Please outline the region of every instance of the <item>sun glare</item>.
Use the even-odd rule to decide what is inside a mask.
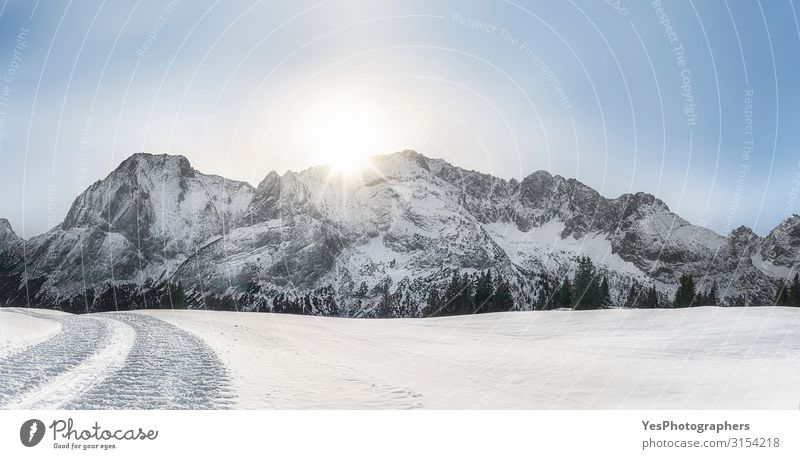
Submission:
[[[378,110],[365,98],[353,95],[346,95],[323,100],[309,110],[303,130],[307,147],[326,164],[328,164],[332,173],[343,174],[356,174],[366,165],[368,156],[380,153],[380,142],[386,133]]]

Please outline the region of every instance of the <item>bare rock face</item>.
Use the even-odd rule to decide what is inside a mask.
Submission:
[[[119,297],[147,307],[147,293],[168,286],[179,286],[189,305],[212,307],[223,298],[233,298],[244,308],[274,304],[277,298],[321,294],[331,301],[313,311],[323,313],[334,302],[349,315],[362,315],[375,305],[363,295],[397,295],[409,303],[424,303],[427,285],[444,283],[453,271],[472,272],[491,270],[510,280],[518,309],[528,309],[548,292],[543,285],[571,274],[578,256],[589,255],[600,271],[612,281],[612,298],[619,297],[633,281],[655,285],[662,294],[671,295],[681,274],[693,274],[702,289],[716,282],[724,299],[746,297],[755,302],[771,302],[778,282],[795,268],[800,250],[800,216],[789,217],[763,238],[742,226],[726,237],[687,222],[652,195],[638,192],[610,199],[578,181],[539,170],[519,181],[466,170],[409,150],[371,158],[371,166],[359,176],[334,175],[327,167],[315,167],[299,172],[269,173],[258,187],[198,172],[181,156],[135,154],[77,198],[62,224],[25,242],[15,235],[6,221],[0,219],[0,303],[32,303],[55,306],[81,301],[87,304]]]

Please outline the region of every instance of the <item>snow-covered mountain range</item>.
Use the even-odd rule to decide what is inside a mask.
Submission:
[[[574,271],[577,256],[587,255],[610,281],[612,301],[621,305],[632,282],[655,286],[665,299],[674,293],[680,275],[692,273],[701,288],[717,283],[721,300],[771,304],[777,288],[795,269],[800,251],[800,216],[790,216],[763,238],[743,226],[724,236],[685,221],[654,196],[640,192],[610,199],[578,181],[538,171],[518,182],[468,170],[410,151],[372,157],[369,166],[357,176],[334,174],[325,166],[280,175],[271,171],[255,189],[249,184],[197,172],[183,156],[134,154],[104,179],[92,185],[76,199],[63,222],[46,233],[24,241],[15,234],[6,220],[0,218],[0,304],[31,304],[75,311],[154,306],[160,292],[177,289],[190,306],[270,310],[276,298],[313,296],[324,299],[313,304],[314,313],[332,313],[355,316],[369,315],[375,306],[378,286],[387,286],[399,304],[424,303],[429,286],[445,284],[454,271],[471,273],[490,270],[509,280],[517,309],[531,309],[542,303],[555,284]]]

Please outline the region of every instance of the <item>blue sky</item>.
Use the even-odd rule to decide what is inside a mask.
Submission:
[[[3,2],[0,17],[0,181],[3,195],[0,210],[19,234],[29,237],[61,222],[75,196],[135,151],[183,154],[200,170],[257,184],[269,171],[299,170],[324,162],[336,162],[345,150],[363,149],[378,154],[407,148],[502,177],[523,177],[538,169],[579,179],[611,197],[634,190],[655,194],[686,219],[724,233],[744,224],[763,234],[798,207],[800,85],[800,30],[791,1],[678,1],[646,2],[593,0],[556,2],[535,1],[235,2],[227,1]]]

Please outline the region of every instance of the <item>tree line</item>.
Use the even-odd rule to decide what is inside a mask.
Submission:
[[[132,284],[114,285],[100,293],[90,289],[61,308],[66,311],[79,313],[129,309],[167,308],[174,309],[194,308],[235,311],[242,310],[308,315],[349,316],[355,311],[360,317],[365,310],[368,317],[433,317],[510,311],[515,309],[515,295],[509,281],[498,272],[490,270],[468,273],[453,269],[442,281],[412,284],[405,278],[394,290],[392,278],[385,277],[370,288],[365,281],[352,290],[344,305],[337,302],[337,291],[329,285],[308,292],[264,291],[258,282],[252,281],[244,293],[237,295],[207,295],[193,291],[187,292],[180,282],[167,282],[155,288],[148,283],[141,287]],[[552,309],[565,308],[577,310],[601,309],[616,306],[631,308],[678,308],[722,304],[716,281],[702,291],[690,273],[679,277],[678,287],[672,299],[659,293],[654,284],[644,285],[634,280],[627,289],[627,294],[618,294],[616,301],[611,298],[612,287],[607,276],[597,269],[589,257],[578,257],[574,276],[564,275],[560,281],[544,278],[538,280],[539,294],[522,300],[535,309]],[[778,284],[774,305],[800,307],[800,275],[795,274],[792,280]],[[750,302],[746,296],[726,297],[725,304],[729,306],[747,306]]]
[[[572,279],[567,275],[558,284],[543,305],[542,309],[570,308],[577,310],[585,310],[605,308],[611,305],[610,288],[608,278],[604,275],[600,275],[594,266],[590,258],[585,256],[578,258],[576,272]]]
[[[796,272],[791,282],[785,282],[780,285],[778,291],[777,296],[775,301],[775,305],[780,306],[791,306],[800,307],[800,276]]]
[[[401,317],[431,317],[509,311],[514,309],[514,298],[510,284],[503,276],[490,270],[478,272],[471,274],[453,270],[448,282],[440,287],[432,283],[420,297],[406,283],[393,290],[393,280],[387,276],[370,288],[365,281],[352,291],[352,309],[359,311],[374,306],[367,315],[378,318]],[[187,293],[181,283],[166,283],[150,296],[147,307],[184,309],[188,307],[205,309],[234,311],[243,309],[241,305],[246,305],[250,311],[308,315],[340,316],[346,314],[346,309],[336,301],[336,290],[329,285],[317,289],[312,292],[263,291],[257,283],[251,282],[246,292],[237,299],[229,295],[201,295],[193,292]]]
[[[500,274],[489,270],[484,272],[478,272],[471,275],[466,273],[460,274],[455,270],[447,284],[442,290],[433,285],[428,291],[426,298],[427,316],[445,316],[510,311],[514,309],[514,300],[509,282]]]
[[[544,309],[567,308],[578,310],[597,309],[613,306],[610,296],[610,288],[608,279],[597,270],[589,257],[583,256],[578,258],[575,275],[572,279],[567,275],[558,283],[549,299],[545,304]],[[718,305],[720,301],[716,281],[707,290],[699,291],[691,274],[683,274],[679,280],[679,285],[672,300],[662,298],[654,284],[646,286],[634,280],[631,284],[623,301],[619,301],[618,305],[628,308],[678,308],[703,305]],[[798,286],[797,297],[800,301],[800,286]]]

